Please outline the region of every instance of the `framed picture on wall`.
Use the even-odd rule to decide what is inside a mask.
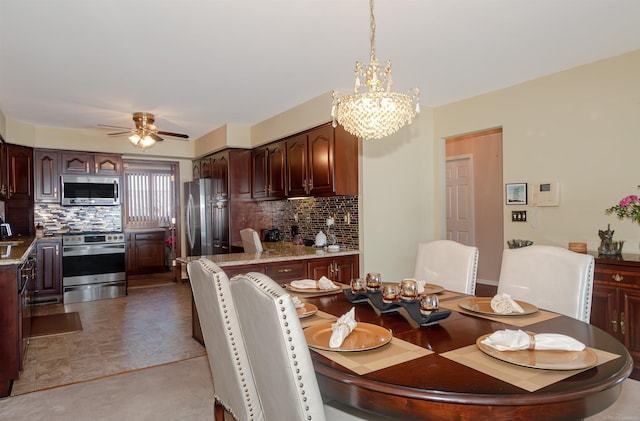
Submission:
[[[506,205],[527,205],[527,183],[510,183],[506,185]]]

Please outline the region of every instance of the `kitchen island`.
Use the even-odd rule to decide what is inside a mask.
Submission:
[[[294,280],[307,279],[317,280],[324,276],[334,281],[349,284],[350,280],[359,276],[359,249],[341,249],[336,252],[330,252],[322,248],[304,246],[283,242],[276,243],[263,243],[263,252],[251,253],[238,253],[183,257],[176,259],[178,263],[185,264],[204,257],[219,265],[230,278],[240,273],[257,272],[266,274],[279,283],[284,284]],[[193,337],[204,345],[197,312],[193,304]]]

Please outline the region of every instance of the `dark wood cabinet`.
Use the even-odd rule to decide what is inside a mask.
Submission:
[[[230,235],[229,230],[229,201],[217,201],[211,205],[212,219],[212,236],[213,254],[224,254],[230,252],[230,246],[229,239]]]
[[[127,245],[126,252],[126,267],[127,275],[132,275],[164,272],[165,270],[167,248],[165,243],[167,235],[166,230],[154,230],[152,231],[129,231],[125,233]]]
[[[37,202],[52,202],[50,203],[60,202],[59,187],[60,189],[60,177],[59,164],[60,160],[59,151],[55,150],[36,149],[34,152],[34,200]]]
[[[591,324],[597,326],[606,331],[623,343],[633,358],[634,362],[634,367],[631,377],[640,381],[640,255],[622,255],[620,260],[596,257],[593,294],[592,299]]]
[[[112,154],[96,154],[67,151],[61,153],[61,157],[60,170],[62,174],[85,174],[108,175],[120,175],[122,171],[122,161],[120,155]]]
[[[34,299],[36,303],[55,302],[60,302],[62,298],[62,239],[38,239],[36,247],[37,252],[36,257],[37,270],[35,282]]]
[[[252,151],[252,197],[255,199],[281,199],[286,197],[287,190],[286,177],[286,142],[282,141],[270,144],[264,147],[257,148]]]
[[[341,256],[313,259],[308,260],[308,276],[312,279],[317,280],[324,276],[333,281],[349,284],[351,279],[359,277],[359,259],[358,255],[349,255],[345,256]]]
[[[213,181],[213,197],[217,200],[225,200],[229,199],[229,152],[225,151],[213,155],[210,160],[210,169],[211,167],[210,176]]]
[[[287,157],[287,171],[288,197],[315,196],[348,195],[358,195],[358,147],[357,138],[344,131],[340,126],[334,129],[330,124],[326,124],[286,139]]]
[[[2,172],[6,173],[5,217],[7,222],[11,224],[12,232],[15,235],[34,235],[34,216],[33,205],[34,201],[33,162],[33,149],[29,147],[10,144],[5,144],[1,146],[4,150],[5,162],[6,167],[2,168]]]

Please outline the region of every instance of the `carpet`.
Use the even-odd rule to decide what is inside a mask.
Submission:
[[[71,312],[69,313],[61,313],[48,315],[36,316],[32,316],[31,337],[41,337],[48,336],[71,333],[82,331],[82,326],[79,314],[78,312]]]

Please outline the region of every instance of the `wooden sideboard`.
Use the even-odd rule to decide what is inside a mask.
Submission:
[[[591,323],[607,332],[623,343],[633,358],[634,362],[634,369],[630,377],[640,381],[640,254],[624,254],[616,256],[599,256],[596,252],[595,257],[594,285],[592,302]]]

